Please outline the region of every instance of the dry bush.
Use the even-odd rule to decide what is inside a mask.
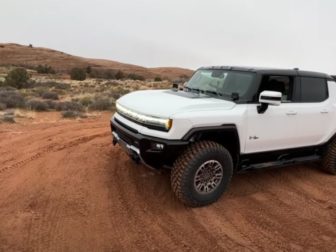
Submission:
[[[25,104],[25,99],[18,91],[11,89],[1,88],[0,91],[0,103],[3,104],[7,107],[5,108],[23,108]]]
[[[79,117],[84,118],[86,117],[85,114],[82,113],[82,112],[70,110],[66,110],[68,111],[62,111],[61,113],[63,118],[77,118]]]
[[[79,99],[80,104],[81,104],[86,107],[87,107],[92,104],[93,101],[91,97],[87,96],[83,97]]]
[[[71,68],[70,75],[71,79],[74,80],[82,81],[86,79],[86,71],[84,69],[80,68],[73,68],[72,70]]]
[[[60,99],[59,98],[58,94],[54,92],[50,92],[49,91],[42,93],[41,96],[43,99],[56,100]]]
[[[84,107],[79,103],[72,101],[67,101],[65,102],[61,102],[57,103],[56,108],[57,111],[80,111],[78,112],[84,111]]]
[[[4,113],[0,114],[0,123],[2,122],[11,123],[15,123],[15,112],[13,110],[10,110],[6,111]]]
[[[54,69],[50,66],[46,65],[38,65],[36,68],[37,73],[44,74],[54,74],[56,73]]]
[[[0,111],[2,111],[6,109],[7,108],[6,104],[2,103],[0,103]]]
[[[30,100],[26,102],[26,108],[32,110],[34,110],[40,112],[44,111],[48,111],[49,109],[48,103],[44,102],[46,101],[37,100],[33,99],[34,100]]]
[[[128,74],[127,78],[133,80],[141,80],[142,81],[146,79],[142,76],[137,74],[131,73],[129,74]]]
[[[96,96],[91,104],[89,105],[89,109],[92,110],[107,111],[111,111],[114,107],[115,104],[113,99],[105,97]]]
[[[119,86],[118,87],[113,89],[111,95],[115,100],[128,93],[129,93],[129,90]]]

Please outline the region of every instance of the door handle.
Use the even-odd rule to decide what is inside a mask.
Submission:
[[[319,112],[322,114],[328,114],[330,112],[327,110],[323,110]]]
[[[285,114],[289,116],[297,115],[297,112],[293,111],[290,111]]]

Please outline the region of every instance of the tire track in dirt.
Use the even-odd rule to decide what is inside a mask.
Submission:
[[[69,148],[71,148],[90,141],[98,137],[105,137],[109,135],[109,133],[99,133],[101,134],[96,134],[94,135],[81,137],[71,141],[65,144],[61,144],[53,143],[46,146],[40,149],[39,149],[37,153],[25,159],[15,163],[11,165],[6,166],[0,169],[0,174],[8,170],[18,168],[27,164],[37,159],[50,152],[54,152],[63,150]]]
[[[1,136],[6,140],[0,142],[0,164],[6,164],[0,167],[0,251],[131,251],[135,250],[220,251],[274,251],[278,250],[289,251],[309,250],[320,251],[336,251],[336,197],[334,193],[336,186],[335,178],[308,167],[302,166],[253,172],[235,176],[228,192],[216,203],[208,207],[193,209],[183,206],[174,197],[170,187],[169,172],[155,173],[141,165],[134,165],[118,146],[112,148],[108,122],[109,114],[95,120],[57,122],[53,124],[34,124],[16,125],[10,130],[0,125]],[[13,135],[13,131],[22,133]]]

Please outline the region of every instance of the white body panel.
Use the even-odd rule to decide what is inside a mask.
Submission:
[[[133,122],[116,113],[114,117],[123,123],[135,129],[141,134],[149,136],[172,140],[181,140],[185,134],[193,128],[218,126],[228,124],[232,124],[237,127],[240,144],[240,153],[252,153],[318,145],[326,142],[336,133],[336,84],[333,82],[329,82],[329,97],[326,101],[318,103],[282,103],[278,106],[269,106],[265,113],[258,114],[257,109],[258,104],[236,104],[226,100],[207,97],[189,98],[177,95],[165,90],[137,91],[124,96],[118,100],[118,103],[127,108],[139,113],[150,116],[173,119],[172,128],[167,132],[151,129]]]

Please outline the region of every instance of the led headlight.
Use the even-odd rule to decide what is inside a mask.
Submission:
[[[146,126],[151,126],[155,128],[159,128],[168,131],[172,126],[172,119],[167,119],[156,117],[144,115],[131,110],[126,108],[118,103],[116,103],[116,109],[119,114],[127,118],[132,121],[134,121],[140,124],[142,124]]]

